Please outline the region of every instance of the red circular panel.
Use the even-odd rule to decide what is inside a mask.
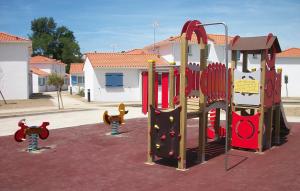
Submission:
[[[255,127],[251,121],[249,120],[243,121],[245,120],[240,120],[236,125],[235,130],[238,137],[242,139],[249,139],[253,137],[255,131]]]

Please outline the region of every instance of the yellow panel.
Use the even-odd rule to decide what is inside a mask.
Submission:
[[[259,81],[257,80],[253,80],[245,79],[243,80],[235,80],[234,83],[234,92],[243,93],[247,93],[258,94],[259,92]]]

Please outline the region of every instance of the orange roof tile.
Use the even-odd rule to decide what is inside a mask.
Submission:
[[[208,39],[214,43],[215,44],[220,45],[224,45],[225,43],[225,35],[215,34],[206,34],[208,35]],[[155,44],[156,48],[157,47],[173,42],[180,42],[180,36],[172,36],[167,39],[160,41],[156,43]],[[192,37],[191,42],[193,43],[197,43],[197,38],[195,34],[193,34]],[[228,45],[233,38],[234,37],[229,36],[228,37]],[[144,47],[144,49],[148,48],[152,48],[153,47],[153,43],[152,45],[147,45],[149,46]]]
[[[30,62],[30,64],[61,64],[65,65],[64,63],[59,60],[54,59],[43,56],[33,56],[35,57],[31,57]]]
[[[84,64],[82,63],[71,63],[70,68],[70,74],[76,74],[83,73],[83,68]]]
[[[94,68],[97,67],[104,67],[115,68],[119,67],[132,68],[146,68],[148,65],[148,60],[155,60],[157,65],[166,65],[167,61],[157,55],[153,54],[136,54],[116,53],[87,53],[86,55],[89,60]]]
[[[284,57],[295,58],[295,57],[299,58],[300,56],[300,48],[292,48],[285,50],[280,53],[277,53],[276,56],[279,57]]]
[[[25,38],[9,34],[2,32],[0,32],[0,42],[30,42],[30,40]]]
[[[34,67],[30,67],[30,70],[31,72],[40,76],[47,76],[50,74],[46,72],[45,71],[41,70],[38,68]]]
[[[147,50],[141,49],[135,49],[131,50],[124,53],[131,54],[146,54],[149,52]]]

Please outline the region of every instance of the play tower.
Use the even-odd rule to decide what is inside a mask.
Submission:
[[[281,51],[277,37],[272,35],[257,37],[243,37],[236,36],[229,45],[232,51],[231,68],[222,63],[207,63],[207,45],[208,41],[206,32],[202,24],[196,20],[185,22],[180,35],[181,50],[181,61],[179,66],[172,62],[167,66],[156,66],[155,61],[150,60],[148,64],[148,71],[142,73],[143,89],[143,113],[148,113],[148,135],[147,164],[152,164],[158,158],[178,160],[178,170],[186,170],[186,159],[187,119],[199,118],[199,126],[197,156],[197,162],[201,163],[205,161],[205,148],[207,144],[207,136],[217,141],[225,136],[227,144],[225,143],[225,153],[231,147],[249,149],[261,152],[265,149],[270,148],[273,143],[279,143],[280,135],[280,120],[282,116],[281,97],[281,69],[275,70],[275,54]],[[188,58],[188,44],[194,34],[196,37],[200,55],[199,63],[191,63]],[[255,54],[260,55],[261,60],[258,68],[249,70],[248,65],[248,54]],[[220,128],[220,109],[226,111],[226,122],[227,132]],[[158,104],[158,69],[162,72],[161,76],[162,100],[161,105]],[[242,70],[237,69],[237,53],[243,54]],[[207,133],[209,124],[214,124],[214,134]],[[214,111],[214,123],[209,123],[210,111]],[[227,170],[227,163],[226,154],[225,166]]]

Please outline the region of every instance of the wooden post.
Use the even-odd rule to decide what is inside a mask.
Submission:
[[[154,164],[153,161],[154,161],[154,157],[151,152],[151,120],[150,105],[154,106],[155,102],[154,90],[155,76],[155,61],[153,60],[149,60],[148,63],[148,133],[148,140],[147,159],[147,164]]]
[[[175,62],[171,62],[170,65],[172,65],[169,69],[169,107],[173,109],[175,108],[174,102],[173,99],[174,101],[175,87],[175,81],[174,68],[173,66],[177,64]]]
[[[272,131],[273,115],[273,107],[269,107],[271,108],[268,108],[267,113],[267,119],[266,123],[268,124],[265,125],[266,131],[266,148],[271,148],[272,144],[271,145],[272,141]]]
[[[216,113],[214,126],[215,134],[215,140],[220,140],[220,133],[219,135],[220,129],[220,108],[216,108]]]
[[[246,51],[244,52],[243,53],[243,60],[242,71],[244,72],[248,72],[248,67],[247,69],[248,63],[248,52]]]
[[[231,81],[231,88],[231,92],[227,92],[232,95],[231,97],[229,109],[228,108],[229,116],[229,120],[227,121],[228,125],[228,132],[226,132],[228,143],[227,148],[230,149],[231,147],[231,141],[232,133],[231,135],[232,127],[232,113],[231,113],[232,111],[236,112],[234,103],[233,105],[234,91],[234,85],[233,87],[234,81],[234,72],[236,68],[237,64],[237,51],[235,50],[232,51],[231,60],[231,80],[230,79],[227,81]],[[230,77],[230,76],[228,77],[229,79]]]
[[[231,60],[231,83],[232,81],[231,88],[231,92],[227,92],[230,93],[232,94],[230,95],[234,95],[234,85],[233,87],[234,81],[234,70],[236,69],[237,63],[237,51],[235,50],[232,51]],[[231,110],[234,111],[235,111],[235,106],[233,104],[233,96],[231,96]]]
[[[260,106],[259,113],[260,111],[259,126],[258,143],[258,148],[259,152],[263,152],[263,135],[264,129],[263,131],[264,125],[264,116],[265,112],[264,107],[265,88],[265,84],[266,66],[266,58],[267,56],[266,51],[262,51],[261,56],[261,71],[260,94]]]
[[[187,52],[188,50],[188,42],[186,39],[186,35],[185,33],[181,35],[181,55],[180,76],[180,103],[181,107],[180,118],[180,133],[181,137],[179,147],[180,145],[179,150],[180,158],[178,161],[178,169],[182,170],[186,169],[186,134],[187,114],[187,101],[185,93],[185,89],[187,84],[186,72],[186,68],[188,60]]]
[[[205,160],[205,155],[206,135],[207,120],[206,105],[206,98],[202,91],[201,92],[201,88],[199,88],[199,106],[200,110],[199,121],[199,130],[198,145],[198,149],[197,158],[198,162],[203,163]],[[200,46],[199,44],[200,54],[200,75],[201,77],[203,71],[207,66],[206,51],[206,47],[201,38]]]
[[[277,106],[276,104],[275,111],[275,143],[279,145],[280,143],[280,119],[281,121],[280,116],[280,112],[281,108],[280,107],[280,102]]]

